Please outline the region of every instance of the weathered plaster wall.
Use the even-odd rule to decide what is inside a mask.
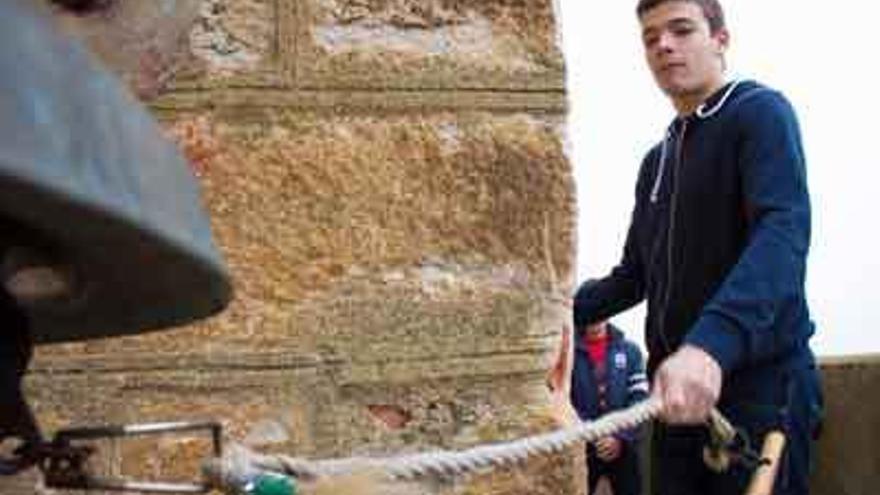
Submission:
[[[457,448],[553,428],[544,376],[549,354],[568,311],[559,301],[570,291],[574,257],[574,185],[563,147],[565,102],[562,57],[556,45],[556,23],[551,0],[142,0],[83,18],[61,16],[67,27],[81,36],[146,99],[189,156],[200,179],[216,235],[235,278],[236,299],[222,315],[197,325],[149,335],[41,348],[28,379],[29,392],[46,430],[77,424],[220,418],[233,441],[273,434],[280,442],[265,448],[314,457],[391,453],[436,448]],[[521,469],[419,490],[449,493],[582,493],[582,460],[575,451],[535,461]],[[193,471],[198,444],[163,441],[158,445],[132,442],[108,449],[107,468],[142,476]],[[34,492],[32,479],[17,484],[20,493]]]
[[[824,360],[822,368],[826,403],[826,415],[820,439],[812,484],[813,493],[820,495],[867,495],[876,493],[880,483],[880,397],[880,355],[828,359]]]

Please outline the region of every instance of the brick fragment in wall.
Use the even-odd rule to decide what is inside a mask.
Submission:
[[[535,395],[542,393],[540,380],[534,375],[499,374],[493,378],[466,376],[452,380],[414,380],[408,383],[351,385],[342,388],[340,409],[338,413],[339,437],[344,442],[335,447],[342,452],[351,452],[358,455],[393,455],[401,452],[426,451],[441,449],[460,450],[487,442],[496,442],[549,431],[560,427]],[[499,469],[488,474],[476,475],[432,485],[422,484],[414,493],[469,494],[584,493],[584,463],[582,446],[575,446],[556,455],[533,458],[524,463]],[[387,401],[408,412],[410,420],[403,428],[386,429],[377,424],[376,418],[362,411],[361,405],[372,400]]]
[[[492,376],[481,376],[477,365],[469,370],[461,370],[458,376],[438,379],[414,372],[409,377],[393,382],[373,382],[341,383],[339,390],[339,407],[336,413],[338,440],[335,449],[339,452],[375,455],[380,454],[388,455],[407,450],[460,449],[486,442],[510,439],[543,431],[554,427],[552,412],[537,400],[544,394],[537,373],[512,370],[496,370]],[[365,407],[376,400],[388,403],[406,412],[409,420],[399,428],[387,428]]]
[[[298,85],[302,87],[465,88],[560,89],[563,81],[562,55],[558,47],[552,0],[511,1],[507,0],[307,0],[298,3],[297,58],[295,64]]]

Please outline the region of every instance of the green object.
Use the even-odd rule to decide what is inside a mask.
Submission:
[[[296,495],[297,491],[296,486],[293,480],[285,476],[267,473],[260,473],[253,481],[247,492],[248,495]]]

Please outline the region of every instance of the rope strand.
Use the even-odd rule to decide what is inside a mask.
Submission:
[[[659,416],[662,406],[660,400],[653,397],[628,408],[610,413],[594,421],[580,423],[571,427],[502,443],[480,445],[461,451],[439,451],[380,458],[355,457],[351,458],[318,460],[312,461],[280,454],[261,454],[243,450],[246,463],[213,463],[206,468],[221,485],[240,476],[236,471],[246,465],[256,469],[290,476],[304,480],[316,480],[328,477],[348,475],[361,471],[376,472],[390,481],[413,481],[424,477],[445,478],[465,475],[489,468],[498,468],[520,463],[534,456],[557,453],[574,444],[583,441],[590,442],[637,426]]]

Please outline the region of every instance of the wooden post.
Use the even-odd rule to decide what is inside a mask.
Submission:
[[[786,441],[784,434],[778,430],[774,430],[767,434],[765,437],[761,453],[761,458],[769,460],[769,464],[762,464],[755,472],[745,495],[771,495],[776,477],[782,453],[783,453]]]

